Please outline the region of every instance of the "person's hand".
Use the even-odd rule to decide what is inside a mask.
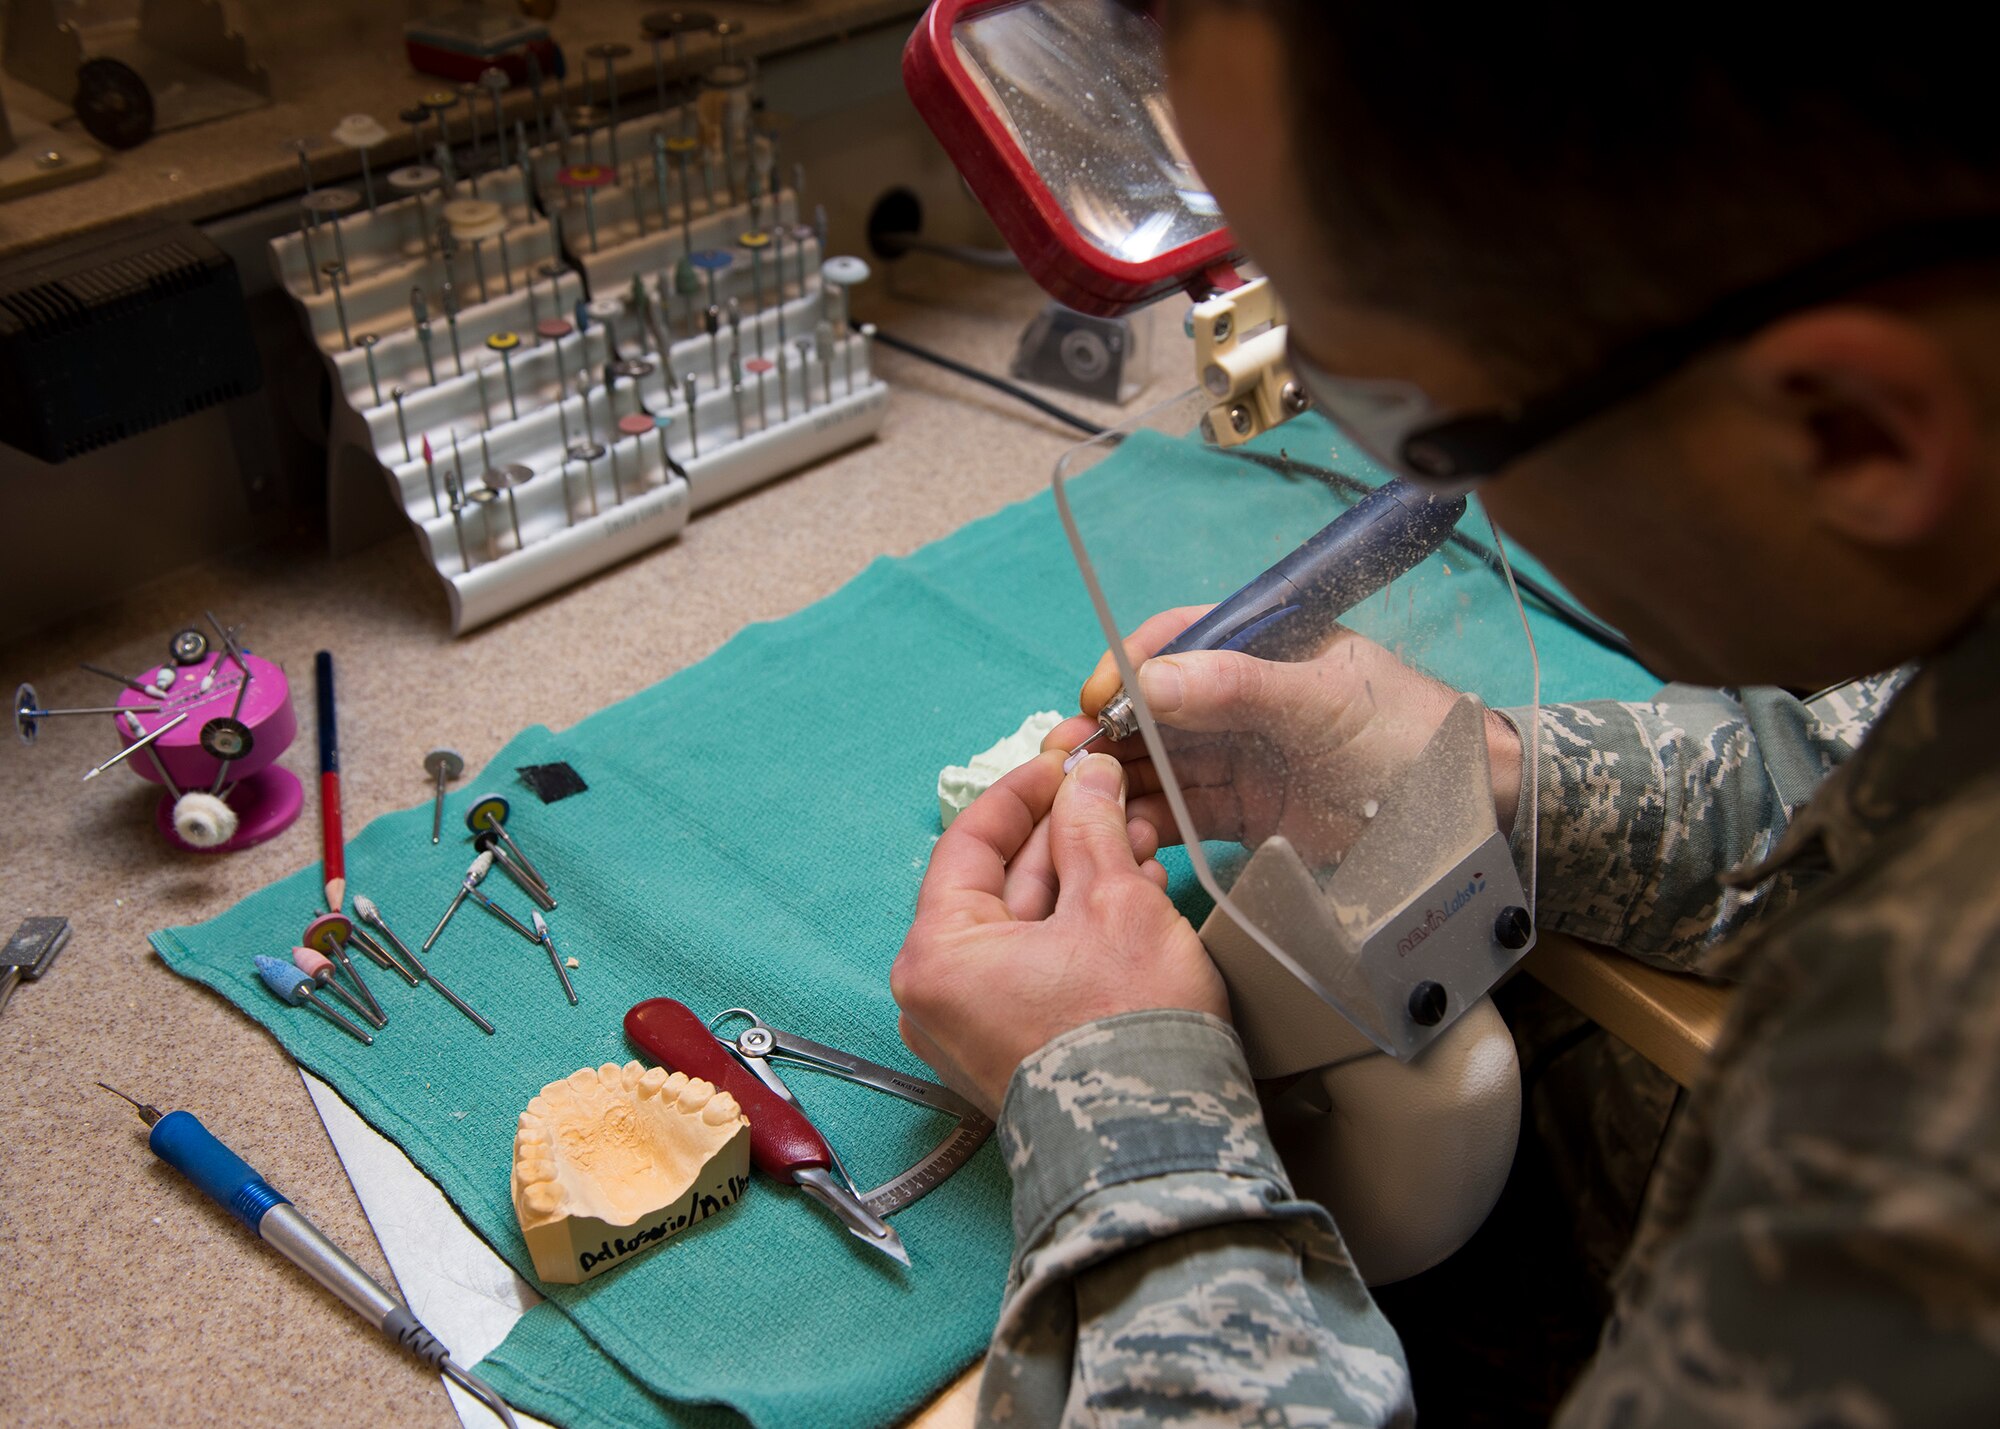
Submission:
[[[1165,895],[1166,873],[1150,856],[1156,840],[1151,826],[1127,818],[1122,767],[1114,758],[1094,754],[1064,777],[1061,756],[1047,752],[999,781],[956,818],[934,847],[910,931],[890,973],[903,1039],[945,1082],[994,1113],[1020,1061],[1063,1032],[1119,1012],[1188,1008],[1228,1017],[1226,992],[1195,931]]]
[[[1126,763],[1133,816],[1155,828],[1166,843],[1194,837],[1242,842],[1253,848],[1275,833],[1287,837],[1310,863],[1340,858],[1374,812],[1374,804],[1414,762],[1458,694],[1403,663],[1385,648],[1343,627],[1314,658],[1294,663],[1273,662],[1226,650],[1149,657],[1205,613],[1209,607],[1183,607],[1153,616],[1124,642],[1145,699],[1162,729],[1195,829],[1178,828],[1142,738],[1097,746]],[[1489,711],[1486,723],[1496,815],[1503,833],[1511,827],[1519,792],[1520,740],[1510,723]],[[1066,721],[1045,737],[1044,750],[1070,750],[1096,729],[1095,716],[1120,685],[1116,665],[1107,651],[1081,691],[1082,715]]]

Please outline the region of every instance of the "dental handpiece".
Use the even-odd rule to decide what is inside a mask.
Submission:
[[[192,1113],[177,1110],[164,1114],[99,1081],[98,1085],[131,1103],[149,1128],[149,1149],[375,1327],[482,1401],[510,1429],[519,1429],[511,1410],[490,1386],[452,1360],[448,1351],[401,1303],[326,1238],[282,1195],[209,1132]]]
[[[1424,561],[1446,542],[1467,508],[1464,496],[1441,499],[1398,477],[1376,489],[1275,564],[1240,588],[1158,651],[1160,655],[1212,650],[1235,650],[1267,661],[1288,662],[1306,659],[1318,649],[1348,611]],[[1065,766],[1070,768],[1097,739],[1120,741],[1138,732],[1138,716],[1130,694],[1121,686],[1100,710],[1097,730],[1074,748]]]

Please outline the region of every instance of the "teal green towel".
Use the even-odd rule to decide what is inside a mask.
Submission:
[[[259,893],[209,923],[153,935],[165,962],[236,1003],[410,1156],[505,1259],[531,1273],[507,1192],[514,1119],[542,1085],[581,1066],[629,1060],[620,1018],[635,1001],[668,994],[706,1014],[746,1005],[775,1025],[898,1067],[921,1070],[900,1044],[886,980],[937,830],[934,777],[1040,708],[1066,709],[1103,644],[1047,494],[1004,510],[904,559],[878,561],[836,594],[782,621],[748,627],[712,657],[561,733],[529,728],[494,756],[493,771],[565,759],[585,777],[589,792],[544,807],[510,779],[469,780],[448,801],[456,818],[475,794],[501,787],[514,802],[510,827],[562,900],[548,921],[563,952],[579,959],[571,1009],[544,955],[477,906],[464,906],[430,957],[436,971],[499,1027],[488,1039],[432,992],[371,976],[391,1023],[366,1049],[308,1011],[283,1007],[258,984],[250,959],[291,946],[319,898],[316,866]],[[504,1393],[568,1426],[712,1423],[726,1406],[760,1424],[889,1423],[923,1404],[981,1352],[997,1311],[1010,1247],[1006,1177],[992,1149],[896,1220],[915,1265],[905,1272],[851,1239],[808,1199],[759,1177],[741,1204],[582,1287],[556,1287],[485,1365]],[[421,940],[451,897],[470,854],[464,844],[429,845],[429,804],[374,820],[347,848],[349,887],[374,899],[407,942]],[[1153,463],[1161,492],[1215,513],[1216,541],[1238,540],[1254,571],[1267,521],[1302,499],[1304,486],[1182,443],[1140,437],[1113,460]],[[944,1129],[936,1117],[889,1098],[801,1071],[792,1086],[863,1185],[883,1180],[927,1151]],[[1656,682],[1551,621],[1538,618],[1546,698],[1640,697]],[[1157,509],[1090,512],[1138,553]],[[1477,687],[1483,647],[1473,642],[1435,674]],[[1499,581],[1474,569],[1454,593],[1494,603]],[[485,887],[524,920],[528,902],[497,874]],[[1158,570],[1158,606],[1186,599],[1171,570]],[[1293,453],[1318,445],[1311,425],[1285,429]],[[1094,474],[1074,488],[1081,506],[1112,486]]]

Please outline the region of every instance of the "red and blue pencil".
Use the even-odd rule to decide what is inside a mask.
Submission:
[[[345,893],[344,858],[340,806],[339,761],[333,662],[330,652],[320,650],[315,657],[315,676],[323,849],[323,869],[327,902],[331,911],[341,911]]]

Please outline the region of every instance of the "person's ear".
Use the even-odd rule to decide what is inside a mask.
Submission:
[[[1845,538],[1869,547],[1919,546],[1948,527],[1973,489],[1979,454],[1978,423],[1970,385],[1943,343],[1919,325],[1889,312],[1858,308],[1819,308],[1784,319],[1754,336],[1740,351],[1738,369],[1762,405],[1796,426],[1811,517]]]

